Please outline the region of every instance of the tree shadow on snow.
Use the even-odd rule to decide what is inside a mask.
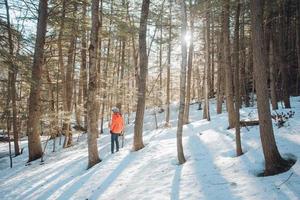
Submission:
[[[78,177],[76,181],[75,181],[57,198],[55,199],[62,199],[60,200],[69,199],[84,185],[84,183],[88,182],[93,175],[99,170],[98,166],[97,165],[92,168],[91,167],[88,171],[84,170],[83,172],[84,173],[76,176]],[[76,178],[72,176],[62,181],[54,186],[58,189],[66,184],[70,182]],[[101,148],[100,147],[100,152],[104,152],[106,147],[110,146],[110,144],[108,144]],[[101,162],[101,165],[104,165],[107,160],[106,158],[105,160]],[[86,156],[85,159],[88,159]],[[60,185],[61,186],[58,186],[56,185]]]
[[[132,161],[134,160],[137,155],[136,153],[129,153],[120,163],[106,178],[92,195],[88,198],[86,199],[98,199],[112,184],[118,177],[123,171],[123,170],[127,168]]]
[[[188,141],[188,145],[191,149],[191,155],[195,160],[194,164],[197,175],[198,180],[201,185],[201,189],[206,199],[240,199],[232,195],[232,187],[236,187],[236,183],[232,182],[233,183],[229,182],[224,178],[215,164],[211,154],[207,148],[200,140],[198,136],[195,135],[190,137]],[[205,155],[205,159],[199,159],[200,155]]]
[[[182,167],[184,166],[180,165],[177,165],[176,168],[174,176],[172,183],[172,189],[171,196],[171,200],[179,200],[180,190],[180,179],[182,171]]]
[[[192,156],[195,160],[195,168],[198,176],[198,180],[201,182],[201,189],[207,199],[241,199],[242,197],[237,196],[233,196],[232,192],[235,190],[241,190],[244,186],[240,187],[238,180],[232,181],[227,180],[220,172],[220,169],[214,163],[213,156],[209,150],[199,137],[195,135],[189,138],[188,144],[190,147]],[[257,194],[262,194],[268,192],[268,196],[273,196],[279,199],[290,199],[286,193],[279,190],[275,190],[275,184],[273,189],[269,186],[269,182],[268,178],[259,178],[255,176],[253,168],[249,171],[248,166],[255,167],[255,163],[253,163],[253,159],[250,160],[247,154],[245,154],[240,158],[242,162],[240,172],[233,171],[233,173],[240,173],[236,176],[245,178],[249,177],[248,184],[252,185],[248,189],[247,196],[251,196],[254,198],[261,198],[262,196],[258,197]],[[242,174],[245,172],[247,173],[246,177]],[[229,173],[231,172],[226,172],[227,167],[223,172]],[[200,159],[201,155],[205,159]],[[289,189],[292,190],[291,186]]]
[[[73,161],[66,164],[60,169],[55,171],[55,170],[52,171],[56,173],[52,173],[50,177],[46,179],[41,178],[38,180],[44,180],[38,184],[38,185],[34,187],[22,194],[21,195],[23,199],[31,199],[37,196],[35,195],[42,192],[39,192],[39,188],[40,188],[48,184],[49,184],[49,187],[44,191],[42,193],[39,197],[39,199],[46,199],[52,195],[55,191],[59,189],[66,184],[74,179],[74,176],[72,176],[73,172],[77,172],[81,170],[82,166],[77,163],[80,163],[87,158],[84,158],[86,157],[79,159],[74,159]],[[69,176],[66,178],[60,178],[65,175],[67,175],[64,173],[68,173]],[[53,183],[53,182],[58,181],[56,180],[61,180],[54,184]]]

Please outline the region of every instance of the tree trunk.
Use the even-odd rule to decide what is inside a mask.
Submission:
[[[240,95],[242,99],[246,106],[246,99],[248,99],[246,84],[247,84],[246,73],[246,58],[245,35],[245,14],[245,9],[246,11],[245,4],[242,7],[242,21],[240,31],[241,38],[240,43],[241,61],[240,67],[241,65],[240,76]],[[242,106],[242,102],[240,102],[240,107]]]
[[[83,3],[83,17],[82,19],[84,23],[83,26],[81,42],[82,42],[81,53],[81,69],[82,75],[81,79],[82,89],[83,101],[84,119],[84,128],[87,129],[87,89],[88,91],[87,80],[88,76],[87,75],[87,60],[86,62],[87,54],[86,56],[87,48],[87,39],[86,32],[87,34],[86,25],[86,14],[87,4],[86,0],[84,0]]]
[[[11,169],[13,166],[12,156],[11,147],[10,133],[11,125],[11,118],[10,105],[9,106],[11,99],[11,93],[10,86],[11,78],[10,74],[11,76],[10,72],[8,77],[7,84],[7,93],[6,106],[5,110],[6,108],[6,120],[7,132],[9,147],[10,166]]]
[[[30,89],[29,106],[29,112],[27,128],[28,130],[28,136],[29,162],[37,159],[41,157],[43,153],[40,138],[40,128],[41,106],[40,97],[42,77],[42,72],[44,57],[44,50],[45,40],[47,25],[47,12],[48,0],[39,0],[39,10],[36,39],[33,64],[32,70],[32,74],[31,78],[32,80]]]
[[[297,58],[298,70],[297,81],[297,85],[296,90],[297,88],[296,94],[299,95],[300,93],[299,85],[300,83],[299,84],[300,78],[300,1],[297,1],[297,7],[296,28],[296,42]]]
[[[186,80],[186,76],[187,56],[187,45],[185,39],[186,32],[187,28],[187,22],[186,5],[184,0],[180,0],[181,12],[181,24],[182,22],[181,30],[181,52],[182,56],[180,76],[180,95],[179,112],[178,116],[177,133],[177,153],[179,164],[182,164],[186,162],[186,160],[184,154],[182,142],[183,124],[184,111],[185,103],[185,98]]]
[[[76,114],[77,124],[80,128],[85,129],[87,121],[86,120],[86,111],[85,107],[87,95],[87,82],[86,61],[86,50],[87,46],[86,41],[86,20],[87,4],[86,0],[85,0],[81,3],[83,3],[82,8],[82,22],[81,27],[82,31],[81,36],[81,60],[80,71],[79,80],[78,101],[78,106]],[[84,121],[82,121],[82,112],[83,110]]]
[[[278,105],[276,91],[276,70],[275,65],[276,65],[274,61],[274,50],[273,48],[272,35],[270,41],[269,57],[269,61],[270,77],[270,84],[271,102],[273,111],[278,109]]]
[[[262,24],[263,22],[263,2],[260,0],[251,0],[251,19],[253,39],[253,47],[257,48],[253,52],[254,58],[254,72],[256,83],[258,113],[260,124],[260,135],[264,154],[265,160],[265,175],[272,175],[282,171],[286,166],[285,160],[283,160],[277,148],[273,131],[269,102],[268,93],[267,79],[266,68],[266,55],[264,47],[264,36]]]
[[[200,69],[199,70],[200,66],[197,65],[196,67],[196,71],[197,85],[197,92],[198,106],[198,110],[202,110],[202,93],[201,80]]]
[[[169,0],[169,33],[168,44],[167,67],[167,87],[166,91],[167,95],[166,104],[166,122],[165,126],[167,127],[170,126],[170,90],[170,81],[171,63],[171,54],[172,44],[171,46],[172,40],[172,2],[173,1]]]
[[[246,107],[248,107],[252,104],[253,107],[253,101],[255,86],[254,74],[253,65],[253,47],[254,46],[250,45],[248,54],[248,58],[247,71],[249,74],[247,74],[246,79],[246,96],[245,103]],[[252,79],[252,83],[251,90],[252,88],[251,98],[249,92],[250,88],[249,86],[251,82]],[[250,34],[250,41],[252,41],[252,37]],[[249,72],[253,72],[252,74]],[[251,104],[250,102],[251,99]]]
[[[63,49],[62,44],[63,36],[65,25],[66,4],[66,0],[62,0],[62,7],[60,19],[60,29],[58,35],[57,43],[58,49],[58,54],[59,72],[59,79],[61,80],[62,84],[62,92],[61,90],[62,95],[61,95],[62,97],[63,111],[65,111],[67,106],[66,103],[65,98],[66,100],[66,86],[65,81],[66,83],[65,76],[65,69],[64,64]],[[64,121],[66,120],[62,119],[62,125],[60,133],[60,144],[61,142],[61,137],[64,131],[65,127],[64,126]],[[57,99],[57,109],[59,104],[58,102],[58,98]],[[57,98],[58,96],[58,94],[57,93]]]
[[[190,43],[188,57],[188,67],[187,78],[186,99],[184,111],[184,124],[188,124],[189,122],[189,109],[191,97],[191,84],[192,74],[193,62],[194,46],[193,41],[194,23],[194,17],[192,1],[190,0],[190,30],[191,38],[189,42]]]
[[[206,7],[207,11],[206,12],[206,25],[204,33],[205,39],[205,72],[206,70],[204,77],[204,90],[205,90],[204,94],[205,96],[203,118],[208,120],[209,121],[210,121],[209,102],[209,97],[211,82],[211,73],[210,71],[211,63],[210,48],[211,50],[210,43],[210,8],[209,10],[210,4],[208,0]]]
[[[102,78],[103,80],[101,86],[102,84],[102,96],[103,100],[101,106],[101,112],[100,117],[101,115],[101,121],[100,134],[104,133],[103,132],[104,119],[105,111],[105,107],[106,105],[107,107],[109,98],[108,97],[107,87],[108,77],[108,72],[109,62],[111,51],[111,32],[113,11],[112,2],[111,4],[110,11],[109,30],[109,35],[107,47],[107,53],[104,70],[103,72],[103,76]],[[110,112],[109,113],[110,115]]]
[[[225,73],[226,87],[226,92],[225,90],[226,95],[226,99],[228,115],[229,124],[229,128],[231,128],[235,127],[235,112],[233,98],[233,87],[232,82],[233,84],[231,60],[230,49],[230,42],[229,21],[229,17],[230,9],[229,0],[223,0],[224,7],[223,24],[224,44],[224,54],[223,52],[224,58]]]
[[[223,41],[224,36],[221,29],[219,36],[218,51],[218,63],[217,80],[217,114],[221,114],[222,112],[222,108],[224,92],[224,71],[223,62],[224,58],[223,53]]]
[[[234,40],[234,55],[233,55],[235,71],[234,81],[235,89],[235,120],[236,142],[236,152],[237,156],[243,155],[241,143],[240,128],[240,111],[239,113],[240,105],[240,82],[239,78],[240,78],[239,74],[240,72],[239,67],[240,69],[239,62],[239,28],[240,22],[239,24],[240,14],[240,1],[238,0],[237,2],[237,6],[235,20]]]
[[[159,96],[158,101],[159,99],[159,105],[158,105],[160,110],[162,111],[163,107],[162,109],[162,96],[163,92],[162,87],[163,83],[162,79],[163,71],[162,61],[163,57],[162,58],[163,54],[163,23],[162,25],[163,21],[163,15],[164,14],[160,13],[160,33],[159,50],[159,73],[160,71],[159,80]]]
[[[211,75],[209,87],[210,91],[209,92],[209,98],[214,98],[215,96],[215,45],[214,47],[215,39],[215,35],[214,14],[215,16],[214,11],[211,11],[211,43],[211,48],[210,52],[211,56],[211,68],[210,73]]]
[[[89,73],[88,96],[87,100],[88,114],[88,168],[90,168],[96,164],[101,161],[99,157],[97,143],[98,128],[98,124],[97,119],[98,119],[97,114],[98,113],[96,109],[97,107],[97,82],[98,78],[97,61],[98,44],[99,18],[99,0],[92,0],[92,8],[91,6],[92,14],[92,23],[90,40],[89,53]]]
[[[143,0],[142,7],[140,23],[139,34],[139,50],[140,72],[138,76],[138,95],[137,108],[135,121],[134,132],[134,141],[133,148],[136,152],[144,147],[143,140],[143,127],[144,115],[146,96],[145,98],[146,90],[146,84],[148,69],[148,60],[146,43],[147,25],[147,24],[149,9],[150,0]]]
[[[57,124],[55,120],[56,120],[55,113],[55,106],[54,91],[54,87],[53,87],[50,75],[48,68],[45,69],[46,73],[48,86],[48,95],[50,102],[50,106],[49,104],[50,110],[49,116],[50,128],[49,132],[50,134],[50,138],[52,139],[56,137],[55,133],[57,132],[53,131],[57,128],[55,128],[55,124]]]
[[[65,96],[64,94],[65,99],[62,100],[66,102],[66,106],[64,110],[65,112],[65,119],[64,123],[65,133],[64,148],[71,146],[73,142],[72,139],[72,131],[70,126],[71,120],[72,111],[72,107],[73,99],[72,101],[73,93],[73,83],[74,85],[73,76],[74,64],[75,60],[74,57],[76,50],[77,30],[77,26],[76,22],[77,22],[76,18],[77,8],[77,4],[78,3],[74,2],[73,18],[72,25],[72,32],[70,40],[70,45],[68,50],[68,54],[65,78],[65,92],[64,90]]]
[[[280,2],[281,5],[279,6],[280,12],[280,14],[278,26],[278,38],[275,38],[273,48],[275,49],[277,61],[279,64],[279,69],[281,74],[282,88],[281,87],[282,93],[282,99],[284,103],[284,107],[287,108],[291,108],[290,101],[290,91],[289,78],[290,80],[289,73],[289,64],[287,60],[287,53],[288,51],[285,44],[285,37],[286,39],[287,35],[285,32],[288,20],[286,20],[286,17],[284,11],[284,7],[283,2]]]
[[[10,81],[8,81],[8,88],[10,95],[12,103],[13,119],[12,117],[13,122],[13,126],[14,144],[15,156],[21,155],[20,154],[19,145],[18,141],[19,137],[19,132],[17,124],[17,114],[16,95],[16,85],[17,69],[17,65],[14,64],[14,48],[13,43],[11,30],[10,17],[8,1],[6,0],[5,0],[5,4],[7,16],[7,25],[9,49],[9,66],[10,64],[9,77]]]

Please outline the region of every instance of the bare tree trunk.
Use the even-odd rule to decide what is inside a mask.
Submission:
[[[272,109],[274,110],[278,109],[278,105],[276,91],[276,71],[274,59],[274,52],[272,38],[272,34],[271,36],[270,43],[269,56],[269,60],[270,78],[270,85],[271,99]]]
[[[107,106],[109,101],[107,89],[108,75],[109,62],[111,51],[111,30],[113,12],[112,1],[111,4],[110,11],[109,30],[109,35],[107,47],[107,53],[105,65],[103,73],[103,78],[102,76],[103,81],[101,85],[102,85],[102,96],[103,100],[101,106],[101,115],[100,113],[101,118],[101,122],[100,133],[101,135],[103,132],[104,119],[105,111],[105,106]]]
[[[194,46],[193,42],[194,22],[194,17],[192,1],[190,0],[190,28],[191,40],[188,42],[190,43],[188,57],[188,67],[187,78],[186,99],[184,111],[184,124],[188,124],[189,122],[189,109],[191,97],[191,84],[192,74],[193,62]]]
[[[86,61],[86,50],[87,46],[86,41],[86,20],[87,4],[86,0],[83,0],[82,5],[82,22],[81,27],[82,31],[81,36],[81,61],[80,70],[79,83],[78,100],[78,104],[79,108],[76,113],[77,124],[80,128],[85,129],[86,129],[86,122],[87,124],[86,117],[86,108],[87,88],[87,82]],[[82,121],[82,112],[83,110],[84,121]]]
[[[298,70],[297,81],[296,94],[300,94],[299,86],[300,76],[300,1],[297,1],[297,7],[296,28],[296,42],[297,58]]]
[[[121,97],[120,101],[118,98],[118,103],[119,103],[124,106],[124,112],[122,113],[125,113],[125,109],[126,101],[131,101],[128,99],[126,99],[126,80],[124,80],[125,73],[125,69],[126,61],[125,62],[126,40],[128,38],[124,37],[121,42],[121,72],[120,76],[121,88],[120,86],[121,93]],[[126,2],[124,1],[123,0],[122,5],[123,9],[126,9]],[[128,23],[128,18],[126,15],[126,23]]]
[[[209,87],[210,91],[209,92],[209,98],[214,98],[215,96],[215,45],[214,47],[215,33],[214,16],[214,11],[211,11],[211,29],[211,54],[211,68],[210,73],[211,75]],[[210,4],[211,6],[211,3]]]
[[[81,79],[82,88],[84,115],[84,128],[87,129],[87,89],[88,91],[87,80],[88,76],[87,75],[87,60],[86,62],[87,54],[86,56],[87,48],[87,42],[86,17],[87,4],[86,0],[84,0],[83,3],[83,17],[82,19],[84,23],[83,26],[81,42],[82,42],[81,53],[81,67],[82,77],[80,77]]]
[[[109,36],[108,43],[107,52],[107,56],[105,65],[103,75],[103,80],[102,87],[103,93],[102,91],[103,100],[101,106],[101,123],[100,132],[102,135],[103,131],[104,119],[105,111],[105,107],[108,103],[107,85],[108,77],[108,68],[109,62],[110,50],[111,44],[110,46],[111,40]]]
[[[277,148],[273,131],[269,102],[268,94],[267,77],[265,66],[266,66],[266,55],[264,47],[264,36],[262,24],[263,22],[263,4],[261,0],[251,0],[251,19],[253,39],[253,45],[257,49],[253,51],[254,57],[254,72],[256,83],[257,81],[256,88],[257,96],[258,114],[260,121],[259,125],[260,127],[260,135],[264,154],[265,160],[265,175],[272,175],[277,173],[285,169],[286,165],[286,161],[282,159]]]
[[[9,59],[9,63],[10,67],[9,74],[10,81],[8,81],[8,89],[10,90],[10,94],[12,106],[13,116],[12,121],[13,119],[13,126],[14,144],[15,156],[21,155],[20,154],[19,145],[18,141],[19,137],[19,132],[17,124],[17,114],[16,95],[16,85],[17,69],[17,65],[14,64],[14,48],[13,43],[11,30],[10,17],[8,1],[6,0],[5,0],[5,4],[7,17],[7,25],[9,49],[10,58]]]
[[[224,36],[221,29],[219,36],[218,53],[218,62],[217,87],[217,114],[221,114],[222,112],[222,108],[224,92],[224,71],[223,62],[224,58],[223,53],[223,41]]]
[[[166,107],[167,105],[166,112],[166,122],[165,126],[167,127],[170,126],[170,91],[170,80],[171,62],[171,52],[172,44],[171,46],[172,40],[172,0],[169,0],[169,30],[168,47],[168,53],[167,58],[168,56],[167,73],[167,87],[166,94],[167,92]]]
[[[162,25],[163,21],[163,15],[164,14],[160,13],[160,34],[159,51],[159,69],[160,73],[159,78],[159,96],[158,101],[159,99],[159,105],[158,105],[161,112],[163,110],[162,105],[162,97],[163,91],[162,87],[163,83],[162,79],[163,71],[162,61],[163,57],[162,58],[163,54],[162,55],[163,51],[163,23]]]
[[[245,9],[246,11],[245,4],[242,7],[242,21],[240,31],[241,38],[240,43],[241,61],[240,67],[241,65],[240,76],[240,95],[242,99],[242,102],[240,102],[240,106],[242,106],[242,103],[244,102],[246,104],[246,99],[248,98],[246,88],[246,80],[247,82],[246,75],[246,56],[245,37],[245,27],[244,29],[245,23]]]
[[[184,0],[180,0],[181,12],[181,24],[182,22],[181,31],[181,52],[182,56],[180,76],[180,95],[179,112],[178,116],[177,133],[177,155],[179,163],[180,164],[182,164],[186,162],[184,155],[183,147],[182,142],[183,122],[185,102],[185,98],[186,80],[186,75],[187,55],[187,45],[185,39],[184,39],[186,34],[187,26],[187,22],[186,5]]]
[[[255,82],[254,77],[253,56],[253,47],[254,46],[250,45],[248,55],[248,66],[247,64],[248,71],[246,71],[250,74],[247,74],[246,79],[246,96],[245,103],[246,107],[249,107],[251,104],[253,107],[254,101],[253,103],[254,99]],[[251,87],[252,89],[251,98],[249,92],[250,88],[249,86],[251,81],[252,78],[252,85]],[[250,34],[250,41],[252,41],[252,37]],[[249,72],[253,72],[252,74]],[[251,99],[251,103],[250,101]]]
[[[140,67],[140,72],[138,78],[138,98],[136,116],[135,120],[134,133],[134,141],[133,148],[136,152],[144,147],[143,140],[143,126],[144,116],[145,104],[146,96],[145,98],[146,90],[146,84],[148,69],[148,62],[147,49],[146,42],[147,24],[149,9],[150,0],[143,0],[142,6],[140,23],[139,36],[139,45]]]
[[[59,72],[59,79],[61,80],[62,84],[62,88],[61,95],[62,97],[63,111],[65,111],[67,107],[66,100],[65,102],[66,96],[66,86],[65,81],[66,83],[65,74],[65,69],[64,64],[63,51],[62,42],[65,25],[66,4],[66,0],[62,0],[62,7],[60,19],[60,25],[57,42],[58,50],[58,54]],[[60,136],[60,140],[59,144],[61,144],[61,137],[64,131],[65,127],[63,126],[65,121],[64,116],[64,112],[62,115],[63,117],[61,127]],[[58,98],[57,99],[57,109],[58,107]],[[58,93],[57,96],[58,97]]]
[[[71,146],[73,142],[72,139],[72,131],[70,125],[71,118],[72,112],[72,107],[73,99],[72,101],[73,93],[73,83],[74,85],[73,76],[74,64],[75,60],[74,57],[76,50],[77,29],[76,26],[77,26],[76,22],[77,22],[76,18],[77,8],[77,4],[75,1],[74,4],[73,13],[72,32],[70,40],[70,45],[68,51],[68,56],[66,69],[65,80],[65,99],[62,100],[66,102],[65,117],[66,118],[64,124],[65,129],[65,133],[64,148]]]
[[[224,8],[223,24],[224,42],[224,54],[223,52],[224,58],[225,73],[226,85],[226,99],[228,115],[229,124],[229,128],[233,128],[235,125],[235,112],[233,98],[233,88],[232,81],[233,83],[232,72],[231,60],[230,51],[230,47],[229,18],[230,9],[229,0],[223,0]]]
[[[209,102],[209,97],[211,82],[211,71],[210,69],[211,65],[211,61],[210,48],[211,50],[210,43],[210,13],[209,8],[211,4],[210,5],[210,1],[208,1],[206,7],[207,11],[206,12],[206,25],[204,33],[205,39],[205,72],[206,70],[204,77],[204,90],[205,88],[204,97],[205,95],[203,118],[208,120],[209,121],[210,121]]]
[[[50,110],[49,108],[50,112],[49,118],[50,124],[50,131],[49,129],[50,135],[50,139],[54,139],[56,136],[55,127],[57,123],[56,124],[55,107],[54,90],[54,88],[52,84],[52,82],[48,68],[45,69],[46,73],[49,90],[48,88],[48,95],[50,99],[50,106],[49,104]],[[45,152],[45,147],[44,150]],[[55,148],[54,149],[55,151]]]
[[[10,108],[11,94],[10,86],[11,78],[12,78],[10,73],[8,74],[7,87],[7,93],[6,106],[5,110],[6,108],[6,114],[5,112],[6,118],[7,134],[8,138],[9,148],[10,167],[11,169],[13,166],[12,156],[11,147],[10,133],[11,125],[11,114],[10,110],[9,106]]]
[[[80,107],[82,95],[81,94],[82,90],[81,92],[79,84],[80,80],[81,79],[76,80],[75,78],[73,86],[73,92],[74,100],[73,98],[74,106],[75,116],[76,126],[75,124],[76,129],[81,130],[81,112]]]
[[[32,79],[30,90],[29,105],[29,112],[27,128],[28,130],[28,136],[29,162],[37,159],[41,157],[43,153],[42,150],[40,138],[40,129],[41,105],[40,98],[42,75],[42,70],[44,58],[44,50],[45,40],[47,25],[47,12],[48,0],[39,0],[39,14],[38,18],[36,42],[35,47],[33,64],[32,71],[32,75],[31,79]]]
[[[202,110],[202,94],[201,79],[200,70],[198,65],[196,65],[196,70],[197,86],[197,96],[198,106],[198,110]]]
[[[97,91],[97,82],[98,78],[97,61],[98,43],[99,19],[99,0],[92,0],[92,22],[90,42],[89,51],[89,73],[88,96],[87,102],[88,112],[88,168],[90,168],[96,164],[101,161],[99,157],[98,149],[97,145],[98,125],[97,119],[98,119],[97,115],[98,111],[96,110],[97,106],[97,97],[96,99]]]
[[[234,57],[235,74],[234,78],[235,92],[235,120],[236,142],[236,152],[237,156],[239,156],[243,154],[241,142],[240,129],[240,111],[239,113],[240,105],[240,79],[239,81],[240,76],[239,75],[240,71],[239,52],[239,30],[240,22],[239,24],[240,14],[240,1],[238,0],[237,3],[236,13],[235,20],[234,42]]]
[[[286,24],[288,20],[285,19],[286,17],[284,13],[284,7],[283,2],[280,2],[281,5],[279,6],[280,12],[280,14],[278,26],[278,36],[279,37],[272,41],[276,42],[275,43],[273,47],[275,51],[277,54],[276,58],[278,59],[280,74],[281,72],[282,86],[282,99],[284,103],[285,108],[291,108],[290,101],[290,95],[289,74],[289,64],[287,60],[287,49],[285,43],[285,37],[287,37],[287,35],[285,32]]]

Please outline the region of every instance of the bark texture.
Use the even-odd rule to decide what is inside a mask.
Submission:
[[[225,84],[226,89],[225,94],[226,92],[226,99],[228,115],[229,124],[229,128],[233,128],[235,125],[235,112],[233,99],[234,95],[233,90],[233,76],[231,62],[230,47],[230,43],[229,22],[230,4],[229,0],[223,0],[224,11],[223,20],[223,24],[224,44],[224,54],[223,52],[224,58],[225,74],[226,86]]]
[[[268,93],[267,77],[266,68],[266,55],[264,47],[264,36],[262,22],[263,24],[263,4],[261,0],[251,0],[251,22],[252,28],[253,46],[257,49],[253,51],[254,65],[254,74],[256,82],[256,88],[257,100],[258,112],[259,120],[260,134],[263,150],[265,161],[265,175],[271,175],[275,174],[284,170],[287,164],[285,160],[283,160],[277,148],[273,131],[269,102]]]
[[[237,2],[237,4],[235,20],[234,40],[234,58],[235,74],[234,78],[235,92],[235,120],[236,142],[236,152],[237,156],[239,156],[243,154],[241,142],[240,129],[240,113],[239,111],[241,102],[240,95],[240,77],[239,72],[240,74],[239,50],[239,30],[240,22],[239,24],[240,14],[240,9],[241,5],[239,0]]]
[[[185,38],[187,26],[187,22],[186,5],[184,0],[180,0],[181,12],[181,53],[182,55],[180,77],[180,93],[179,112],[178,116],[177,133],[177,155],[179,163],[180,164],[182,164],[186,162],[184,155],[182,142],[182,138],[184,119],[185,97],[186,81],[186,77],[187,57],[187,46],[186,42],[184,38]]]
[[[147,24],[149,9],[150,0],[143,0],[141,14],[139,33],[139,59],[140,63],[139,64],[138,87],[138,91],[137,98],[138,96],[137,107],[134,130],[134,141],[133,148],[136,152],[144,147],[143,140],[143,129],[144,115],[146,96],[146,86],[148,70],[148,60],[146,40],[147,28]]]
[[[98,41],[99,19],[99,0],[92,0],[92,24],[90,41],[89,52],[89,64],[90,66],[89,71],[88,94],[87,104],[88,112],[88,168],[89,168],[100,162],[98,151],[97,142],[98,128],[97,105],[97,80],[98,76],[97,63]]]
[[[28,136],[29,162],[37,159],[41,157],[43,153],[40,138],[40,129],[41,107],[41,103],[40,99],[42,76],[42,70],[44,62],[44,49],[46,33],[47,23],[47,14],[48,0],[39,0],[39,11],[37,29],[37,34],[35,47],[33,64],[32,69],[32,75],[31,77],[32,81],[30,89],[29,106],[29,112],[27,128],[28,128]]]

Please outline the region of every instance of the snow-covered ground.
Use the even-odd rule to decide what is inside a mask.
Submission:
[[[283,157],[298,159],[296,163],[289,171],[275,176],[263,177],[257,177],[264,167],[262,150],[257,126],[253,127],[242,128],[242,145],[245,154],[239,157],[235,157],[235,140],[234,129],[227,131],[227,114],[216,115],[214,101],[211,105],[211,122],[202,119],[202,111],[197,111],[197,105],[190,105],[190,123],[184,127],[183,140],[184,151],[187,161],[184,165],[177,165],[176,142],[176,123],[178,107],[172,104],[172,128],[163,128],[164,113],[158,114],[159,129],[155,129],[154,116],[147,112],[145,117],[144,134],[145,148],[137,152],[131,152],[133,132],[133,123],[127,125],[125,146],[117,153],[110,155],[110,136],[107,129],[98,141],[100,157],[104,160],[87,171],[87,152],[86,135],[74,135],[75,146],[63,150],[59,145],[56,152],[52,153],[52,140],[48,144],[44,165],[38,160],[26,166],[28,152],[26,140],[21,142],[24,147],[24,154],[14,159],[14,167],[9,169],[9,160],[7,156],[0,159],[0,199],[93,199],[105,199],[110,200],[119,199],[153,199],[157,200],[170,199],[174,200],[181,199],[189,199],[193,200],[206,199],[212,200],[217,199],[261,199],[265,200],[276,199],[280,200],[291,199],[300,199],[300,165],[299,161],[300,155],[300,98],[295,96],[292,100],[292,109],[296,112],[294,117],[289,120],[285,127],[280,128],[274,127],[278,147]],[[255,108],[242,108],[241,115],[244,119],[255,118],[257,114]],[[0,155],[5,155],[8,147],[7,143],[0,143]]]

